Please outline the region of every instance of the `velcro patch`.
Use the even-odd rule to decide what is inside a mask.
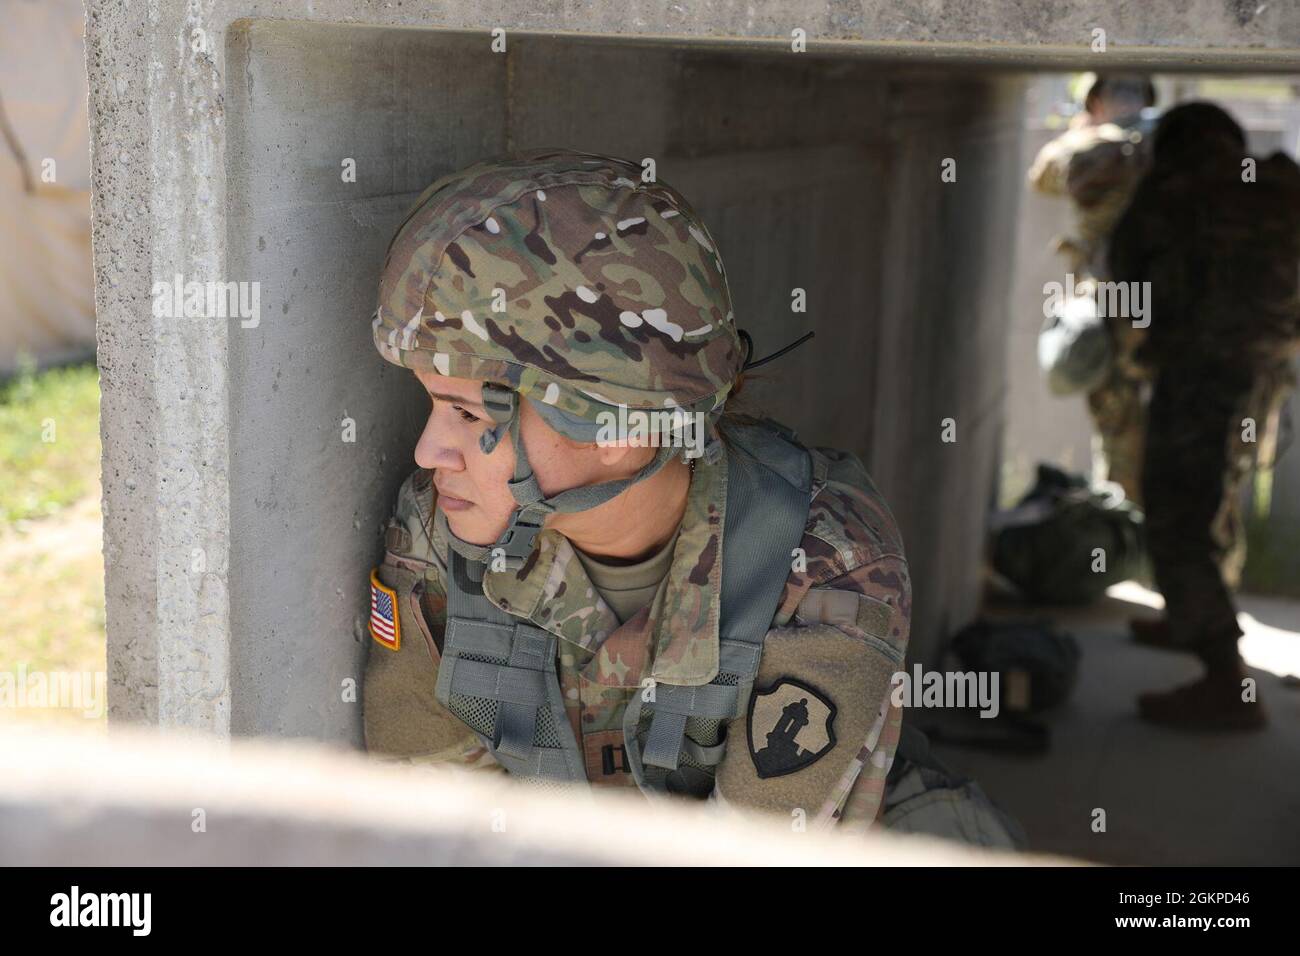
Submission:
[[[808,624],[817,623],[842,624],[856,627],[871,636],[888,640],[893,613],[892,605],[873,597],[858,592],[824,588],[814,588],[807,592],[796,611],[801,621]]]
[[[370,576],[371,592],[371,609],[369,625],[369,632],[376,642],[391,650],[399,650],[401,645],[400,617],[397,608],[397,596],[396,591],[387,587],[377,578],[378,567],[372,569]]]
[[[870,742],[872,729],[898,665],[881,640],[856,638],[830,624],[820,623],[806,626],[778,628],[768,631],[744,726],[733,721],[733,729],[748,736],[743,744],[738,733],[731,739],[716,778],[719,794],[729,804],[785,815],[802,808],[810,821],[836,796],[854,761]]]
[[[760,778],[776,777],[795,772],[809,766],[830,751],[835,744],[834,724],[837,707],[827,695],[813,687],[790,676],[782,676],[763,689],[756,688],[751,695],[748,711],[747,738],[751,757]]]

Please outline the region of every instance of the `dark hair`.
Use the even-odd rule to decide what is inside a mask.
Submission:
[[[725,448],[730,446],[725,430],[727,425],[749,423],[766,416],[751,395],[743,400],[739,398],[746,382],[751,379],[763,379],[763,373],[741,371],[737,376],[718,421],[718,434]]]
[[[1246,145],[1243,129],[1226,111],[1212,103],[1199,101],[1180,105],[1168,111],[1161,119],[1155,130],[1153,144],[1153,155],[1156,161],[1227,152],[1243,153]]]

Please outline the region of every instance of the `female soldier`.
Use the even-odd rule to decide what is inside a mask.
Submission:
[[[869,825],[875,818],[900,731],[900,712],[890,704],[890,678],[902,665],[909,629],[910,585],[899,533],[890,512],[855,457],[829,449],[805,449],[783,426],[721,413],[746,364],[716,243],[686,201],[664,183],[643,183],[636,163],[548,149],[471,167],[433,183],[398,230],[385,265],[372,332],[384,359],[412,370],[431,396],[432,408],[386,534],[386,558],[372,574],[372,637],[363,697],[367,748],[388,757],[495,767],[527,780],[633,786],[789,814],[802,810],[811,825]]]

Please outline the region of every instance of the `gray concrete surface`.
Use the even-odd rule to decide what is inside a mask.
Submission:
[[[1070,229],[1069,205],[1064,199],[1046,196],[1028,188],[1023,177],[1041,147],[1061,132],[1029,119],[1022,143],[1020,162],[1023,192],[1017,228],[1007,337],[1005,424],[999,490],[1000,503],[1008,507],[1033,485],[1038,462],[1052,462],[1071,471],[1089,474],[1092,468],[1091,423],[1083,396],[1056,396],[1051,393],[1037,363],[1037,339],[1043,323],[1044,283],[1063,280],[1065,261],[1051,249],[1055,239]],[[1044,77],[1032,85],[1026,100],[1030,117],[1043,114],[1043,98],[1060,87]]]
[[[1300,40],[1300,11],[1279,5],[1155,2],[928,2],[584,5],[498,1],[428,7],[375,0],[88,0],[98,340],[103,392],[106,587],[112,720],[358,742],[356,712],[341,701],[340,683],[357,674],[362,648],[358,625],[379,521],[403,472],[414,430],[413,389],[374,355],[365,337],[384,242],[415,192],[439,173],[504,147],[563,144],[659,158],[661,174],[694,199],[713,225],[737,288],[738,313],[765,350],[787,342],[789,288],[807,287],[818,340],[775,371],[762,396],[795,410],[787,415],[809,440],[861,450],[899,515],[917,580],[914,654],[926,658],[977,604],[976,561],[997,458],[1008,267],[1019,181],[1020,66],[1145,62],[1256,70],[1291,62]],[[187,279],[261,282],[260,324],[151,316],[152,284],[179,274]],[[938,160],[959,159],[958,184],[938,185]],[[490,54],[488,30],[509,30],[508,54]],[[937,442],[941,418],[958,419],[958,443]],[[809,54],[789,53],[791,29],[807,30]],[[1093,27],[1107,29],[1107,53],[1090,52]],[[357,183],[342,183],[340,162],[357,159]],[[357,443],[341,442],[343,416],[356,420]]]
[[[948,745],[935,747],[944,762],[975,777],[992,797],[1022,822],[1034,851],[1121,865],[1300,865],[1300,689],[1283,685],[1282,674],[1300,675],[1300,601],[1248,596],[1241,598],[1242,652],[1271,721],[1260,733],[1189,734],[1163,729],[1139,721],[1135,699],[1140,692],[1171,688],[1195,679],[1201,669],[1192,657],[1137,647],[1128,638],[1126,621],[1132,616],[1154,617],[1163,603],[1157,594],[1127,583],[1093,607],[1071,610],[990,606],[991,618],[1048,615],[1077,638],[1082,650],[1078,687],[1069,702],[1044,718],[1053,738],[1049,753],[1036,757],[999,754]],[[1106,833],[1092,831],[1093,809],[1106,810]]]
[[[340,680],[359,673],[361,647],[338,638],[360,636],[379,520],[409,462],[423,399],[413,383],[373,355],[367,322],[386,238],[418,191],[437,175],[507,146],[554,143],[658,160],[660,173],[695,201],[725,255],[740,322],[768,352],[812,327],[821,337],[751,381],[750,398],[818,443],[852,448],[864,456],[902,521],[921,595],[913,653],[932,648],[949,620],[963,620],[976,598],[967,568],[979,558],[982,513],[970,501],[988,493],[996,435],[998,335],[1005,257],[962,255],[958,243],[982,235],[988,250],[1005,249],[1017,183],[1004,158],[1015,148],[1018,80],[968,77],[958,90],[950,77],[915,71],[903,76],[830,60],[604,47],[585,43],[524,41],[512,61],[478,52],[478,39],[435,33],[260,22],[241,27],[234,48],[226,116],[231,143],[228,251],[233,275],[261,276],[270,320],[256,330],[235,329],[229,338],[231,469],[231,722],[232,731],[356,739],[355,713],[339,699]],[[355,154],[362,169],[379,169],[356,195],[334,175],[335,156]],[[960,155],[966,190],[936,186],[939,157]],[[916,229],[914,216],[919,207],[961,225],[950,233]],[[476,135],[445,139],[449,116],[476,116]],[[355,446],[339,444],[339,421],[344,412],[361,423]],[[622,106],[655,90],[652,106],[630,126]],[[938,443],[939,422],[950,415],[961,423],[956,445]],[[790,289],[804,288],[812,305],[807,316],[789,313]],[[954,515],[946,539],[932,525],[936,500]],[[384,69],[393,63],[444,63],[446,70],[399,69],[395,81]],[[943,283],[927,282],[927,269],[950,261]],[[337,111],[335,90],[348,90],[352,110]],[[284,562],[288,543],[307,560]],[[979,356],[975,369],[960,367],[960,356]],[[928,324],[909,321],[918,312],[935,316]]]
[[[510,58],[482,53],[482,35],[248,20],[226,37],[227,74],[216,115],[176,112],[156,102],[154,139],[197,153],[181,163],[170,146],[152,161],[180,178],[146,194],[166,228],[154,233],[115,219],[122,192],[100,189],[101,295],[112,298],[125,235],[167,236],[133,286],[174,272],[260,282],[262,321],[159,320],[144,334],[139,304],[103,302],[109,649],[113,718],[359,742],[359,723],[339,688],[360,673],[367,572],[377,556],[377,528],[409,463],[421,402],[414,384],[380,361],[368,342],[368,319],[387,237],[419,190],[440,173],[504,148],[555,142],[658,160],[660,174],[694,199],[718,236],[735,290],[738,315],[767,352],[812,327],[821,337],[753,380],[752,399],[816,442],[852,448],[865,456],[900,518],[918,581],[917,654],[974,608],[983,506],[991,491],[998,419],[1001,303],[1017,181],[1014,165],[1020,81],[1014,77],[916,70],[903,73],[831,58],[605,46],[583,41],[517,40]],[[202,57],[187,67],[182,92],[213,109],[216,82]],[[106,127],[96,157],[107,183],[118,172]],[[960,156],[959,188],[938,184],[939,160]],[[343,183],[337,170],[342,157],[358,159],[357,183]],[[790,315],[790,289],[808,292],[809,314]],[[937,441],[944,417],[959,421],[955,445]],[[341,441],[344,415],[357,422],[356,443]],[[644,102],[630,124],[625,103]],[[953,229],[923,228],[937,218]]]
[[[1068,861],[983,851],[920,837],[796,830],[788,820],[744,815],[677,801],[648,802],[637,795],[593,795],[521,786],[501,777],[385,766],[358,756],[296,743],[238,742],[225,746],[205,737],[130,734],[118,731],[104,741],[36,732],[15,732],[0,739],[0,866],[455,865],[737,865],[742,866],[1057,865]]]

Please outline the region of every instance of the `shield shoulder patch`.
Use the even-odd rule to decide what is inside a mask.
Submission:
[[[747,725],[747,745],[758,776],[765,779],[794,773],[815,763],[835,746],[834,723],[837,707],[829,696],[811,685],[784,675],[762,689],[756,688],[750,697]]]

